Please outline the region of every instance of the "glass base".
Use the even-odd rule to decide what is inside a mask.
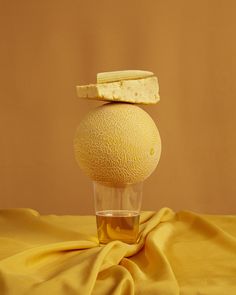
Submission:
[[[112,241],[117,240],[127,243],[131,244],[136,243],[138,235],[139,229],[139,216],[140,216],[138,212],[122,210],[108,210],[104,211],[96,212],[97,229],[99,242],[102,244],[106,244]]]

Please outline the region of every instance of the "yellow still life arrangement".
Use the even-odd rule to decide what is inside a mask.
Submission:
[[[127,243],[135,243],[138,237],[140,212],[142,199],[142,189],[143,181],[153,173],[159,161],[161,153],[161,139],[155,123],[148,113],[136,104],[156,104],[159,100],[159,87],[157,78],[151,71],[133,70],[97,73],[97,84],[77,86],[77,95],[81,98],[107,101],[110,102],[91,110],[78,126],[74,140],[74,147],[75,157],[80,167],[93,182],[94,188],[95,209],[100,243],[106,243],[117,239]]]

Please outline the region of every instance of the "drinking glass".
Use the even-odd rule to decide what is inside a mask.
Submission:
[[[94,201],[96,217],[98,237],[100,244],[106,244],[111,241],[115,240],[119,240],[126,243],[132,244],[137,242],[137,240],[139,229],[139,221],[142,199],[143,184],[142,182],[134,184],[117,185],[117,186],[109,184],[110,183],[93,182],[94,190]]]

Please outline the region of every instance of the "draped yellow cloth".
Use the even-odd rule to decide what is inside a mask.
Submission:
[[[29,209],[13,209],[0,211],[0,295],[6,295],[36,295],[73,295],[77,294],[86,295],[92,294],[101,295],[130,295],[134,294],[151,295],[178,295],[230,295],[236,294],[236,216],[204,215],[183,211],[175,213],[170,209],[164,208],[157,212],[143,212],[141,218],[139,242],[133,246],[117,241],[112,242],[104,246],[99,246],[96,233],[96,222],[94,216],[60,216],[52,215],[42,216],[36,211]]]

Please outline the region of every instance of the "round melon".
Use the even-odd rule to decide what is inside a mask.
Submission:
[[[76,160],[81,168],[92,180],[112,184],[130,184],[140,182],[144,180],[153,172],[157,165],[160,158],[161,150],[161,142],[158,130],[154,122],[148,113],[139,107],[135,105],[123,103],[109,103],[91,110],[80,124],[77,129],[74,140],[74,148]]]

